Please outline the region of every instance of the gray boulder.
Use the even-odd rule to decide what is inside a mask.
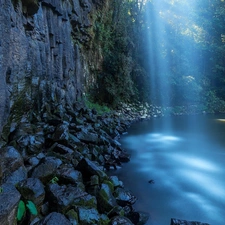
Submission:
[[[55,212],[50,213],[48,216],[47,216],[38,222],[34,224],[37,225],[57,225],[55,224],[62,225],[71,225],[70,221],[66,218],[63,214]]]
[[[210,225],[207,223],[203,223],[195,221],[189,221],[183,220],[172,218],[171,220],[171,224],[169,225]]]
[[[0,201],[0,224],[3,225],[15,225],[17,224],[16,221],[17,208],[20,198],[21,195],[20,194],[14,186],[15,185],[9,184],[4,184],[1,186]]]

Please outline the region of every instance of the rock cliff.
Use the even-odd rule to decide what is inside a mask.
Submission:
[[[94,62],[93,53],[90,49],[89,44],[92,38],[90,14],[101,8],[103,4],[101,0],[14,0],[0,0],[0,135],[9,115],[20,117],[26,113],[33,111],[43,112],[48,108],[53,109],[68,107],[73,107],[74,102],[81,98],[84,90],[90,76],[89,68],[90,66],[90,56]],[[98,66],[99,58],[93,66]]]

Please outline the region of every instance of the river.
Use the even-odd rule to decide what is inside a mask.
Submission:
[[[124,184],[138,199],[134,206],[136,210],[148,212],[151,215],[147,225],[170,225],[170,219],[173,218],[204,222],[214,225],[225,225],[225,115],[195,115],[193,116],[185,116],[154,118],[149,121],[145,121],[137,123],[131,126],[127,134],[120,139],[123,148],[131,154],[131,161],[115,171],[111,171],[110,174],[116,174],[124,183]],[[149,183],[148,180],[154,180],[154,184]]]

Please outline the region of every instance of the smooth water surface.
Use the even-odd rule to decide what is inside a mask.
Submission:
[[[129,130],[128,134],[123,136],[120,141],[122,145],[131,155],[131,161],[116,171],[110,172],[117,175],[138,199],[135,205],[136,210],[144,211],[150,213],[150,218],[147,225],[170,225],[170,218],[183,219],[193,221],[197,221],[206,222],[212,225],[225,225],[225,119],[225,115],[211,116],[213,115],[199,115],[197,116],[186,116],[161,118],[157,118],[135,124]],[[147,182],[152,179],[156,182],[153,185]]]

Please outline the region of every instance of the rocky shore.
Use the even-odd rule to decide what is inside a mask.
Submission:
[[[162,110],[158,107],[143,105],[138,107],[126,105],[115,111],[104,115],[99,115],[95,109],[89,109],[82,103],[77,103],[73,109],[54,110],[45,109],[41,116],[35,114],[23,116],[20,120],[13,119],[3,130],[0,146],[0,225],[26,224],[35,225],[50,225],[54,224],[67,225],[89,225],[93,224],[102,225],[110,224],[115,225],[123,224],[130,225],[141,225],[146,223],[149,217],[148,213],[136,211],[133,205],[137,199],[123,184],[116,176],[107,176],[106,170],[117,169],[117,166],[129,161],[130,157],[128,153],[122,149],[118,139],[128,128],[130,124],[141,119],[146,119],[162,115]],[[198,224],[190,222],[172,219],[171,225],[190,224]]]
[[[149,215],[143,212],[137,212],[132,206],[137,199],[132,193],[124,187],[122,182],[115,176],[108,177],[105,170],[115,169],[121,164],[130,160],[130,156],[122,149],[118,139],[127,129],[131,123],[150,114],[145,110],[135,110],[130,106],[109,114],[100,115],[93,109],[88,109],[83,103],[77,103],[73,109],[51,111],[47,107],[41,116],[33,114],[24,116],[18,122],[13,118],[11,123],[5,126],[2,135],[0,155],[0,225],[27,224],[35,225],[54,224],[74,224],[86,225],[97,224],[101,225],[108,224],[145,224],[148,219]]]

